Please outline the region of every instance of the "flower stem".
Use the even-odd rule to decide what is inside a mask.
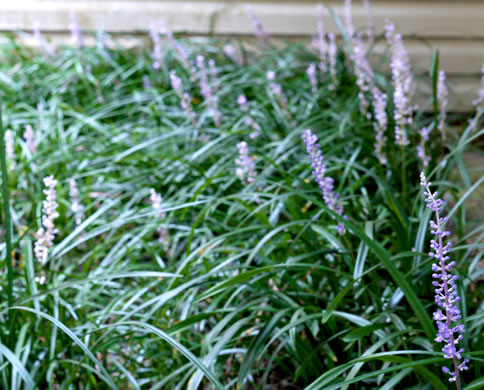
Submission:
[[[404,145],[402,145],[400,146],[401,156],[401,164],[402,184],[402,197],[405,204],[406,194],[406,173],[405,154],[405,149]]]
[[[8,301],[8,307],[13,306],[13,284],[14,274],[12,260],[12,229],[9,203],[8,180],[7,167],[5,146],[4,137],[4,131],[1,113],[2,107],[0,103],[0,161],[2,176],[2,195],[3,201],[4,221],[6,248],[6,256],[8,276],[8,285],[7,289]]]

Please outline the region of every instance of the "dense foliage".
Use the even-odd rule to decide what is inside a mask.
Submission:
[[[14,151],[8,159],[9,214],[3,207],[2,222],[13,224],[12,249],[8,254],[5,229],[1,231],[0,388],[103,389],[241,388],[376,389],[438,389],[450,387],[441,370],[445,363],[431,315],[435,310],[428,228],[432,210],[426,209],[419,176],[423,166],[416,147],[420,142],[419,128],[437,126],[438,110],[430,117],[419,110],[407,130],[409,145],[395,145],[391,81],[381,69],[375,69],[376,86],[388,95],[387,164],[383,166],[375,152],[374,108],[371,100],[366,116],[363,112],[348,39],[339,47],[334,75],[318,70],[314,92],[306,69],[319,58],[302,44],[267,45],[261,50],[250,51],[240,43],[206,39],[178,40],[178,46],[164,44],[161,64],[155,68],[149,52],[104,46],[59,49],[55,55],[21,46],[14,39],[0,47],[0,90],[4,128],[12,130]],[[454,245],[449,253],[454,260],[465,334],[463,342],[470,369],[461,373],[463,385],[476,389],[483,385],[484,317],[482,310],[482,224],[466,211],[466,200],[484,180],[472,181],[461,156],[483,135],[480,111],[468,125],[448,130],[445,142],[435,127],[426,145],[433,158],[424,170],[443,198]],[[35,260],[34,247],[42,221],[45,178],[51,175],[57,180],[57,234],[44,262]],[[302,137],[305,128],[315,134],[339,204],[345,207],[341,216],[328,206],[315,179]],[[216,75],[208,77],[209,91],[200,89],[196,55],[215,60]],[[184,109],[169,74],[174,70],[189,98],[191,118]],[[30,147],[24,136],[25,124],[33,127],[34,137]],[[71,178],[78,187],[78,208],[71,209],[76,197]],[[438,61],[434,61],[433,73],[435,90]],[[428,98],[428,109],[438,97],[436,93]],[[229,42],[237,57],[226,55]],[[219,120],[214,113],[213,102],[218,102]],[[208,102],[207,91],[219,98]],[[337,224],[344,224],[344,234],[338,233]],[[179,50],[186,52],[189,68]],[[13,268],[6,272],[12,254]],[[247,107],[238,97],[245,94]]]

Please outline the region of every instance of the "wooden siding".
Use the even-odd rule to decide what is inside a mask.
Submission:
[[[245,12],[245,4],[250,3],[268,31],[275,35],[306,35],[314,33],[316,24],[316,16],[315,7],[318,1],[263,1],[247,2],[224,0],[215,1],[117,0],[12,0],[0,2],[0,30],[20,29],[29,30],[35,21],[40,22],[45,31],[66,31],[68,24],[68,12],[75,11],[84,27],[90,29],[104,28],[108,32],[145,32],[151,19],[164,19],[174,31],[187,31],[195,33],[206,33],[210,31],[219,34],[251,34],[251,27]],[[430,38],[484,38],[484,2],[468,1],[389,1],[373,1],[373,17],[377,30],[381,31],[387,18],[394,21],[403,35]],[[356,28],[366,26],[366,15],[360,1],[354,1],[353,16]],[[342,16],[342,1],[331,0],[326,2],[334,10],[337,15]],[[328,16],[328,31],[336,31],[336,27]]]

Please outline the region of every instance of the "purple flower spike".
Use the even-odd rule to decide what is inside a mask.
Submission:
[[[42,215],[42,227],[36,232],[37,240],[34,247],[35,256],[43,265],[47,260],[48,251],[53,245],[54,238],[58,231],[55,227],[54,221],[59,215],[57,211],[58,206],[56,189],[57,181],[53,176],[47,176],[43,181],[46,188],[43,191],[46,197],[43,202]]]
[[[313,63],[311,63],[307,69],[306,73],[307,73],[310,82],[311,88],[311,92],[314,94],[318,93],[317,92],[317,82],[316,69],[316,65]]]
[[[324,21],[324,9],[322,5],[318,3],[317,10],[318,17],[317,26],[317,34],[313,38],[312,45],[316,50],[320,59],[319,68],[322,72],[327,72],[328,52],[328,44],[326,40],[325,26]]]
[[[48,44],[40,29],[40,24],[36,21],[33,26],[33,33],[35,40],[36,40],[39,47],[46,55],[54,57],[55,55],[55,46],[53,45]]]
[[[238,96],[237,101],[237,102],[243,111],[246,112],[249,110],[249,107],[246,96],[242,94]]]
[[[150,190],[150,200],[153,210],[155,210],[157,215],[157,220],[162,221],[166,219],[166,213],[162,209],[163,197],[152,188]],[[169,230],[162,226],[158,226],[157,231],[159,238],[159,242],[163,245],[164,251],[168,253],[170,241],[170,237]]]
[[[197,66],[199,70],[198,79],[199,77],[200,87],[201,93],[211,112],[216,126],[220,126],[221,120],[221,114],[218,108],[218,97],[214,93],[213,89],[209,82],[208,75],[208,71],[205,64],[205,58],[201,55],[197,55],[196,60]],[[215,69],[215,64],[212,64],[211,69]],[[213,73],[211,77],[214,77]]]
[[[70,21],[69,25],[69,29],[71,34],[71,38],[74,43],[78,49],[82,48],[84,45],[84,39],[79,25],[77,19],[76,15],[73,11],[69,15]]]
[[[315,135],[308,129],[303,132],[302,138],[306,146],[306,150],[310,157],[312,162],[313,173],[319,186],[323,193],[323,199],[328,208],[340,215],[343,215],[343,206],[337,203],[339,196],[333,189],[333,185],[334,181],[331,177],[325,176],[327,168],[323,160],[324,159],[317,143],[318,139],[316,135]],[[345,232],[344,224],[338,223],[337,229],[339,234],[343,235]],[[347,218],[346,214],[344,217]]]
[[[235,172],[244,185],[254,182],[256,175],[254,159],[249,156],[249,151],[247,143],[243,141],[239,143],[238,142],[237,146],[239,153],[239,157],[235,161],[236,165],[238,166]]]
[[[169,44],[174,50],[178,57],[181,61],[184,67],[187,71],[192,72],[192,68],[189,62],[189,56],[186,50],[175,38],[172,31],[169,28],[165,21],[160,21],[159,28],[159,32],[165,36]]]
[[[269,86],[272,93],[277,99],[282,107],[282,108],[287,116],[290,116],[288,111],[287,110],[287,103],[288,105],[287,99],[282,89],[281,85],[275,82],[275,72],[271,70],[266,73],[267,80],[269,81]]]
[[[249,104],[245,95],[242,94],[237,97],[237,102],[240,107],[245,114],[244,119],[246,125],[250,127],[253,131],[251,132],[249,136],[251,139],[255,139],[259,137],[261,130],[260,126],[257,124],[249,113]]]
[[[448,90],[445,82],[446,78],[445,72],[442,70],[438,72],[437,95],[437,99],[440,113],[439,118],[438,128],[444,141],[446,140],[445,123],[446,117],[447,111],[446,113],[448,102]]]
[[[34,154],[36,153],[37,149],[35,138],[35,134],[31,125],[25,125],[24,139],[31,153]]]
[[[191,103],[191,98],[189,94],[183,92],[183,87],[181,79],[177,76],[174,70],[170,72],[170,77],[171,85],[181,102],[182,109],[183,109],[187,117],[190,118],[195,127],[196,123]]]
[[[12,170],[15,169],[16,164],[15,161],[16,156],[15,153],[15,147],[14,132],[11,130],[6,130],[5,133],[5,144],[6,156],[9,162],[9,165]]]
[[[431,159],[431,157],[426,154],[426,143],[429,139],[429,135],[431,131],[431,127],[423,127],[420,131],[419,129],[419,134],[421,138],[420,145],[417,146],[417,151],[419,159],[421,160],[424,167],[427,167]]]
[[[235,48],[232,44],[231,44],[224,46],[224,51],[227,56],[235,63],[240,66],[243,65],[243,59],[241,55]]]
[[[334,89],[337,82],[337,76],[336,67],[338,50],[336,42],[336,36],[334,33],[330,33],[329,35],[328,58],[330,73],[332,80],[333,83],[330,88]]]
[[[403,43],[401,34],[396,34],[394,24],[387,22],[385,29],[385,36],[391,49],[391,61],[390,65],[392,73],[392,79],[394,90],[394,94],[393,98],[395,109],[394,115],[396,124],[395,127],[395,140],[397,144],[403,147],[409,144],[405,128],[412,123],[414,106],[411,105],[411,100],[414,90],[413,80],[411,70],[411,66],[408,53]]]
[[[344,3],[344,9],[345,25],[346,31],[349,37],[351,38],[354,36],[355,30],[353,23],[352,16],[352,0],[345,0]]]
[[[209,67],[209,71],[211,79],[212,84],[216,85],[217,83],[217,78],[218,72],[215,61],[214,59],[210,59],[208,62]]]
[[[374,114],[375,120],[373,125],[376,132],[376,139],[375,148],[376,154],[379,160],[382,165],[387,165],[388,160],[383,150],[386,144],[386,138],[385,134],[387,127],[387,119],[386,108],[387,98],[386,94],[382,93],[378,88],[374,87],[372,91],[373,97]]]
[[[152,40],[153,44],[153,50],[151,54],[153,61],[152,65],[155,70],[161,69],[163,59],[162,56],[162,44],[160,36],[160,27],[158,23],[152,23],[150,26],[150,36]]]
[[[449,381],[456,382],[457,388],[460,389],[460,380],[459,375],[460,371],[467,370],[467,364],[470,359],[465,358],[463,362],[459,362],[462,358],[463,348],[458,349],[457,345],[463,338],[465,331],[464,325],[455,323],[461,319],[461,315],[460,311],[456,305],[461,299],[457,294],[457,288],[456,284],[457,276],[450,273],[451,269],[457,262],[449,260],[448,254],[452,245],[450,241],[444,245],[444,237],[450,236],[450,232],[443,230],[445,224],[449,219],[446,217],[442,218],[440,214],[444,203],[441,199],[437,198],[438,194],[437,192],[432,193],[430,189],[431,183],[427,181],[423,171],[421,174],[421,184],[425,189],[426,201],[426,206],[434,212],[436,217],[435,221],[430,221],[430,232],[437,238],[431,240],[431,247],[432,251],[428,255],[437,261],[432,266],[432,276],[434,280],[432,284],[436,287],[435,292],[435,300],[440,309],[433,313],[433,317],[437,324],[438,330],[435,341],[446,343],[442,350],[445,359],[451,359],[453,363],[453,371],[446,367],[442,368],[444,372],[450,375]]]
[[[371,41],[373,40],[375,32],[375,27],[373,19],[372,9],[370,0],[363,0],[363,5],[365,10],[367,21],[367,32],[368,40]]]
[[[76,181],[72,178],[68,180],[69,186],[69,193],[71,200],[71,210],[74,214],[76,225],[79,226],[82,222],[84,218],[84,206],[80,203],[79,192]]]
[[[481,77],[481,89],[479,90],[478,97],[477,99],[473,101],[474,106],[476,106],[476,108],[480,109],[482,109],[478,107],[484,102],[484,63],[482,64]]]
[[[265,30],[263,25],[259,19],[256,15],[251,5],[246,5],[246,11],[253,28],[255,36],[262,42],[264,43],[268,41],[270,37],[268,33]]]
[[[372,90],[376,88],[374,84],[374,73],[366,57],[366,51],[363,43],[360,37],[358,36],[353,39],[353,52],[352,58],[355,67],[356,83],[359,89],[359,93],[358,95],[360,103],[360,113],[368,118],[371,114],[368,112],[369,104],[367,94]]]

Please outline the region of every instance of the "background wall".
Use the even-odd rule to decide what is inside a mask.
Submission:
[[[140,0],[2,0],[0,4],[0,31],[31,31],[35,23],[55,40],[62,41],[68,39],[69,12],[74,11],[82,28],[88,30],[102,29],[112,33],[128,33],[134,36],[129,42],[136,44],[145,38],[151,21],[163,19],[173,31],[195,34],[213,34],[251,36],[252,28],[245,11],[245,4],[250,4],[268,31],[275,37],[292,37],[306,39],[315,33],[317,20],[316,5],[321,1],[287,0],[226,1]],[[373,0],[372,12],[377,34],[381,33],[386,18],[395,22],[398,32],[403,34],[415,68],[419,73],[427,73],[433,49],[440,49],[440,67],[448,73],[449,87],[452,92],[451,109],[458,111],[469,110],[479,88],[481,64],[484,60],[484,1],[474,0],[426,0],[416,1],[394,0]],[[366,29],[367,21],[366,12],[360,0],[353,0],[353,18],[356,29]],[[330,0],[326,2],[338,16],[343,17],[343,0]],[[326,19],[327,31],[338,31],[329,13]],[[383,45],[379,45],[375,50],[383,50]]]

